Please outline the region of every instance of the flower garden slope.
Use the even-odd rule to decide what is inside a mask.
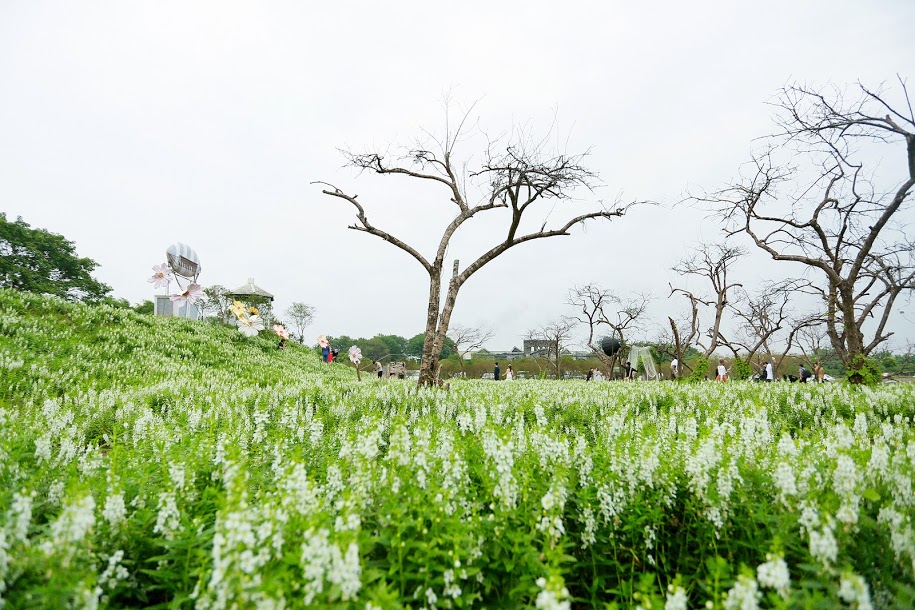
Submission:
[[[912,533],[915,438],[912,422],[915,391],[907,384],[860,390],[846,385],[531,382],[456,382],[448,392],[401,382],[357,382],[350,367],[322,365],[309,349],[275,350],[275,342],[200,323],[149,318],[121,310],[67,304],[54,300],[0,291],[0,426],[0,594],[9,607],[380,608],[601,608],[605,603],[649,607],[747,607],[912,605],[915,542]]]

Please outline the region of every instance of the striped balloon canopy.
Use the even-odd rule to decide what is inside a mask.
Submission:
[[[175,274],[182,277],[196,280],[202,270],[199,257],[195,251],[189,246],[180,242],[176,242],[168,247],[166,251],[166,255],[169,265]]]

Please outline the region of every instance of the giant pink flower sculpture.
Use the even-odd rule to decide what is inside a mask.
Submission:
[[[184,292],[170,295],[170,300],[179,305],[192,304],[201,299],[204,294],[203,289],[198,283],[191,283]]]
[[[289,337],[288,332],[283,325],[275,324],[273,326],[273,330],[277,336],[288,340]]]
[[[354,364],[358,365],[361,361],[362,355],[360,348],[354,345],[349,348],[348,352],[349,358]]]
[[[319,335],[317,338],[318,344],[321,348],[327,347],[329,344],[327,337],[323,335]]]
[[[158,265],[154,265],[152,268],[154,272],[153,276],[148,279],[147,281],[154,284],[153,288],[167,287],[174,278],[173,272],[166,262]]]

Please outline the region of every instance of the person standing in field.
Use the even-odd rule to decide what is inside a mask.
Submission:
[[[500,378],[500,367],[498,362],[496,362],[494,368],[494,380],[499,382]]]
[[[677,358],[675,358],[670,362],[671,374],[671,378],[675,380],[678,376],[678,367],[679,363]]]
[[[508,365],[505,378],[506,381],[512,381],[514,376],[513,369],[512,365]]]
[[[825,383],[825,371],[821,363],[817,361],[814,366],[814,373],[815,379],[817,383]]]
[[[717,369],[716,381],[722,382],[726,382],[728,379],[728,371],[726,367],[724,359],[719,359]]]
[[[381,379],[383,376],[383,367],[379,360],[378,362],[377,360],[372,362],[374,362],[374,364],[376,373],[378,378]]]
[[[810,371],[802,364],[801,364],[799,368],[799,381],[806,384],[812,375]]]
[[[773,356],[765,367],[765,376],[766,374],[765,381],[768,382],[772,382],[774,379],[774,362],[775,360]]]

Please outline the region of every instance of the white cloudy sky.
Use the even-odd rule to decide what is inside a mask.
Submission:
[[[394,177],[360,176],[343,168],[338,147],[385,148],[442,125],[442,92],[450,90],[458,101],[480,100],[475,112],[482,130],[495,134],[523,122],[546,129],[556,110],[562,145],[573,151],[594,147],[589,162],[606,184],[599,198],[653,199],[665,204],[561,238],[520,246],[473,276],[460,295],[454,322],[492,324],[499,330],[491,348],[517,346],[524,331],[569,311],[563,304],[570,285],[592,281],[625,293],[649,290],[659,296],[651,311],[659,322],[681,305],[666,298],[671,265],[700,240],[716,240],[720,227],[691,207],[671,207],[693,184],[713,188],[733,177],[752,149],[753,139],[772,130],[767,99],[788,82],[882,82],[913,75],[915,4],[909,0],[622,2],[289,2],[57,2],[1,0],[0,5],[0,210],[75,240],[79,253],[101,263],[97,276],[114,287],[114,295],[138,302],[154,294],[145,279],[171,242],[184,241],[197,249],[204,267],[200,282],[235,287],[250,277],[276,295],[280,310],[293,301],[311,302],[320,312],[311,330],[332,335],[415,334],[422,329],[427,288],[423,271],[409,256],[371,236],[345,229],[353,215],[344,202],[324,197],[309,181],[326,180],[359,194],[373,222],[429,250],[450,209],[444,192]],[[448,256],[469,260],[496,232],[484,222],[463,237]],[[747,284],[779,276],[786,271],[757,257],[738,270]],[[915,339],[915,308],[893,320],[900,338]],[[462,153],[471,156],[479,148],[471,141]]]

